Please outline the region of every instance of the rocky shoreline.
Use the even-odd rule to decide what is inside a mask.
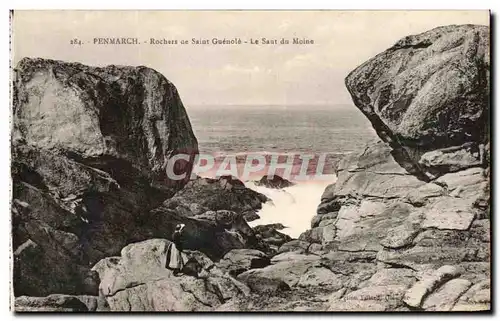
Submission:
[[[345,82],[356,106],[367,116],[380,138],[358,152],[347,155],[336,167],[337,181],[326,188],[310,227],[297,240],[279,232],[281,225],[252,227],[247,224],[268,199],[232,177],[171,182],[163,174],[169,157],[179,153],[197,154],[198,144],[176,89],[165,77],[150,68],[114,66],[100,68],[43,59],[23,59],[15,69],[12,147],[12,169],[13,187],[12,217],[15,311],[436,311],[490,311],[490,210],[489,29],[483,26],[466,25],[441,27],[405,38],[352,71]],[[169,238],[178,222],[186,224],[186,250],[189,260],[182,275],[176,276],[164,267]],[[262,180],[258,182],[279,189],[290,182]],[[186,161],[176,169],[191,173],[192,162]]]

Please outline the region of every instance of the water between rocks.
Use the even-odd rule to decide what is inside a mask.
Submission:
[[[320,204],[321,196],[328,185],[333,183],[337,180],[335,175],[329,175],[327,179],[319,181],[301,182],[297,182],[296,185],[281,189],[274,189],[263,186],[257,186],[253,181],[245,182],[246,187],[250,188],[267,196],[272,200],[263,204],[261,210],[257,213],[260,217],[260,219],[249,222],[250,227],[274,223],[282,223],[286,228],[280,231],[294,238],[298,238],[300,234],[310,228],[310,223],[312,218],[316,213],[317,206]]]

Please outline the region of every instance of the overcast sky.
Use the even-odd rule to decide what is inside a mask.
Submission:
[[[114,11],[16,11],[14,18],[14,65],[23,57],[40,57],[80,62],[91,65],[143,65],[153,68],[162,73],[177,86],[186,107],[202,104],[214,105],[227,104],[350,104],[351,100],[344,85],[344,78],[353,69],[371,57],[389,47],[404,36],[422,32],[441,25],[470,23],[489,25],[489,15],[488,11],[389,11],[296,11],[292,12],[274,11],[235,11],[214,12],[198,11]],[[183,39],[200,38],[204,39],[240,37],[243,41],[262,38],[275,39],[299,37],[314,40],[315,45],[255,45],[245,44],[237,46],[189,45],[166,45],[162,46],[144,45],[100,46],[89,44],[78,46],[70,45],[70,40],[75,37],[92,42],[94,37],[137,37],[144,42],[150,38]]]

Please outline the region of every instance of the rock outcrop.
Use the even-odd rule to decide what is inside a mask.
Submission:
[[[164,239],[153,239],[131,244],[122,249],[120,257],[105,258],[96,264],[93,269],[98,272],[101,280],[100,293],[107,301],[111,311],[201,311],[212,310],[225,303],[248,295],[250,291],[247,286],[222,271],[205,255],[198,251],[186,251],[188,258],[187,266],[192,265],[196,268],[184,269],[183,274],[174,276],[172,272],[165,268],[167,248],[171,242]]]
[[[230,176],[223,176],[216,179],[204,178],[198,178],[191,181],[181,190],[177,192],[174,196],[166,200],[163,205],[166,208],[173,209],[187,217],[196,216],[208,211],[226,210],[235,212],[244,216],[252,214],[261,209],[263,203],[269,199],[262,194],[245,187],[244,183],[238,179]]]
[[[489,151],[489,31],[488,27],[467,25],[437,28],[419,35],[406,37],[387,50],[365,63],[349,74],[346,83],[356,105],[368,118],[383,141],[373,142],[362,151],[349,155],[338,164],[337,181],[326,189],[311,225],[312,229],[300,236],[305,241],[321,244],[324,260],[342,256],[360,268],[370,262],[373,275],[369,280],[346,289],[345,293],[331,302],[328,310],[400,310],[417,309],[437,311],[489,309],[489,295],[482,291],[475,300],[465,296],[469,289],[485,283],[490,277]],[[394,275],[391,282],[376,283],[370,282],[384,269],[390,269]],[[405,275],[405,281],[398,279],[398,275]]]
[[[485,147],[489,142],[490,53],[489,30],[488,26],[466,25],[452,25],[436,28],[421,34],[408,36],[398,41],[395,45],[366,62],[350,73],[346,79],[346,85],[357,107],[366,115],[381,138],[390,144],[398,162],[411,173],[425,177],[433,178],[447,172],[485,165]]]
[[[179,192],[187,180],[177,180],[167,173],[190,176],[193,158],[198,148],[188,117],[174,85],[163,76],[150,68],[121,66],[91,67],[77,63],[25,58],[15,67],[13,90],[12,174],[13,186],[12,225],[14,261],[14,295],[46,296],[50,294],[98,295],[99,277],[90,268],[101,259],[118,255],[127,244],[152,238],[170,238],[177,222],[186,224],[187,248],[202,250],[212,257],[220,257],[233,248],[250,247],[257,243],[254,234],[240,213],[258,208],[265,197],[241,187],[242,183],[226,179],[214,181],[199,179],[188,184],[183,192]],[[182,197],[188,202],[196,198],[204,210],[193,213],[162,204],[174,195],[175,200]],[[239,213],[206,213],[218,209],[235,210]],[[189,158],[173,161],[178,154],[185,154]],[[214,187],[205,190],[205,184]],[[229,208],[223,204],[236,204]],[[212,204],[222,204],[216,209]]]
[[[256,235],[256,237],[269,247],[269,251],[273,253],[277,252],[280,246],[292,240],[292,238],[286,234],[277,231],[285,228],[283,225],[278,223],[279,224],[274,224],[260,225],[253,227],[253,230]]]
[[[280,176],[276,175],[274,175],[271,179],[267,176],[263,176],[259,181],[255,181],[255,185],[260,186],[264,186],[270,188],[277,189],[281,189],[295,185],[295,184]]]
[[[391,154],[392,148],[387,143],[379,142],[366,147],[364,151],[351,155],[339,164],[337,182],[328,189],[313,221],[315,227],[301,235],[308,251],[315,242],[322,247],[316,251],[331,269],[348,271],[347,265],[358,271],[365,270],[372,279],[387,268],[396,276],[390,278],[391,283],[354,282],[344,284],[345,294],[331,301],[328,309],[332,311],[368,310],[379,311],[418,309],[438,311],[489,309],[489,297],[484,290],[477,301],[461,298],[471,286],[483,283],[490,279],[490,218],[487,203],[489,182],[484,169],[479,166],[449,173],[429,182],[421,181],[400,166]],[[397,276],[401,273],[414,282],[398,281]],[[323,229],[329,226],[331,232],[326,239]],[[458,306],[458,301],[468,302]]]

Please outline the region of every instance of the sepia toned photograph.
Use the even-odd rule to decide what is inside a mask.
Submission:
[[[491,229],[490,225],[491,111],[490,12],[486,10],[397,11],[285,10],[220,10],[11,10],[10,15],[10,59],[11,311],[18,313],[43,312],[329,312],[474,312],[491,313]]]

